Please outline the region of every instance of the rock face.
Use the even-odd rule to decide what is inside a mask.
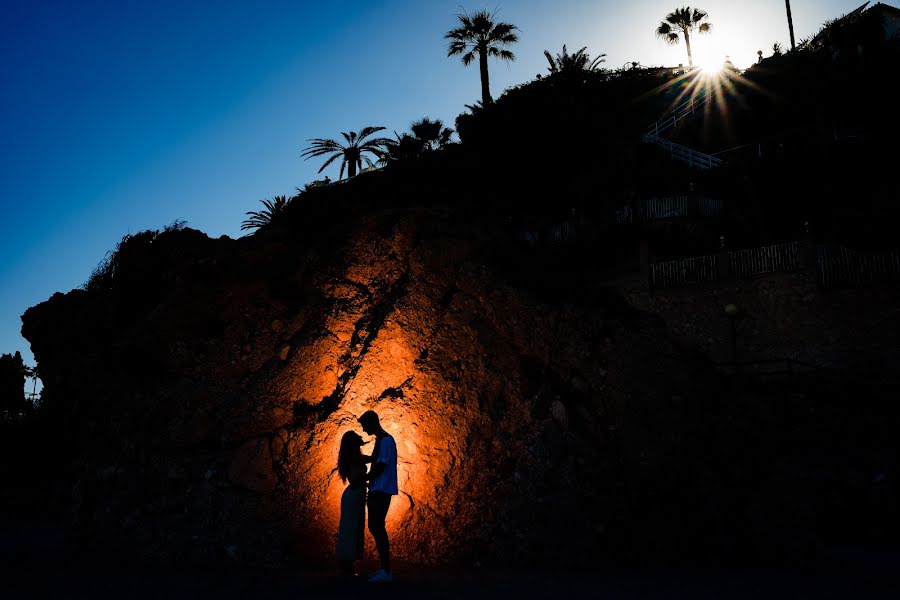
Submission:
[[[695,475],[687,457],[698,426],[691,418],[705,402],[707,374],[680,357],[659,325],[602,296],[555,298],[528,288],[528,277],[506,277],[503,266],[525,260],[514,252],[499,260],[493,232],[477,223],[436,224],[426,211],[376,212],[309,242],[264,232],[243,240],[211,240],[191,229],[163,233],[145,247],[143,262],[119,266],[118,283],[107,290],[61,293],[26,313],[23,329],[41,366],[46,402],[67,420],[73,468],[72,535],[78,545],[122,548],[155,558],[275,563],[299,559],[332,559],[342,486],[335,469],[339,438],[365,410],[374,409],[398,442],[400,494],[392,502],[387,522],[396,557],[412,561],[585,562],[599,556],[646,552],[690,538],[693,516],[705,510],[682,491]]]

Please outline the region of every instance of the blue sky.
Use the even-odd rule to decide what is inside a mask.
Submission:
[[[653,28],[665,14],[683,3],[666,0],[632,0],[626,3],[597,0],[510,0],[488,3],[459,0],[418,0],[318,2],[293,1],[53,0],[0,0],[0,249],[0,353],[19,351],[32,363],[30,348],[20,334],[20,314],[55,293],[81,286],[99,261],[125,234],[164,226],[179,218],[210,235],[238,237],[246,211],[258,209],[260,199],[287,193],[315,178],[319,163],[298,158],[309,137],[331,137],[372,124],[403,132],[412,120],[428,115],[452,126],[455,116],[480,96],[477,68],[464,68],[457,58],[447,58],[443,33],[455,26],[457,12],[487,7],[521,28],[514,64],[491,64],[493,95],[546,69],[542,51],[587,46],[590,54],[607,53],[607,67],[616,68],[633,59],[645,65],[675,65],[686,60],[683,47],[669,47],[654,38]],[[775,40],[789,46],[782,0],[708,0],[695,5],[708,11],[715,32],[694,42],[700,60],[730,55],[739,67],[754,62],[757,48],[768,52]],[[814,33],[825,19],[856,9],[856,0],[793,0],[796,38]],[[336,167],[325,172],[336,179]]]

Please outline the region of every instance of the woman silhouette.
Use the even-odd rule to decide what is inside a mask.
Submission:
[[[356,432],[348,431],[342,437],[338,456],[337,467],[338,474],[347,485],[341,497],[341,508],[336,553],[341,574],[350,576],[354,575],[354,562],[363,558],[365,523],[366,489],[367,468],[360,449],[364,442]]]

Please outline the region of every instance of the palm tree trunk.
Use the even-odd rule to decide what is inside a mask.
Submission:
[[[357,172],[357,160],[349,160],[348,163],[348,179],[354,177]]]
[[[792,19],[792,15],[790,3],[790,0],[785,0],[786,6],[787,17],[790,35],[791,47],[792,50],[795,50],[795,41],[793,24]]]
[[[481,79],[482,93],[482,106],[487,107],[492,101],[489,88],[489,77],[487,57],[487,49],[485,45],[479,48],[479,62]]]
[[[690,38],[690,34],[686,28],[683,32],[689,60],[689,67],[693,68],[692,52]]]

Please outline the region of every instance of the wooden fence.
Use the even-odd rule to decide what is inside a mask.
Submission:
[[[563,243],[568,243],[577,241],[578,237],[578,228],[576,224],[569,221],[553,225],[549,230],[547,235],[547,239],[550,243],[554,243],[558,244]]]
[[[652,198],[647,201],[646,208],[648,220],[655,220],[686,216],[688,215],[688,197],[685,195],[679,196],[660,198]]]
[[[653,263],[649,264],[650,270],[649,276],[651,288],[657,289],[681,286],[696,283],[718,281],[718,255],[707,255],[677,260]]]
[[[807,264],[805,257],[805,243],[798,241],[787,243],[734,251],[712,255],[660,262],[650,264],[649,280],[651,287],[658,289],[719,280],[724,277],[733,278],[744,278],[767,273],[796,271],[815,268],[820,284],[825,288],[867,285],[900,281],[900,249],[867,252],[850,249],[843,246],[818,245],[816,249],[816,264]],[[723,259],[727,260],[727,271],[720,272],[718,262]]]
[[[732,277],[742,278],[765,273],[796,270],[804,268],[803,251],[803,242],[791,242],[789,243],[773,245],[750,249],[729,252],[729,261],[730,273]]]
[[[730,252],[655,263],[650,264],[649,280],[651,288],[660,289],[699,283],[717,281],[724,277],[733,278],[742,278],[772,272],[800,270],[805,266],[802,241],[788,243]],[[720,271],[720,259],[725,261],[726,272]]]
[[[719,217],[722,213],[722,203],[721,199],[702,196],[698,197],[699,212],[701,216],[710,217]]]
[[[631,206],[623,206],[616,209],[616,216],[615,216],[617,224],[625,224],[633,222],[633,211]]]
[[[723,212],[723,204],[721,199],[698,195],[694,196],[680,195],[657,198],[651,198],[647,200],[642,214],[638,215],[648,221],[661,220],[682,217],[720,217]],[[625,224],[634,222],[635,218],[634,212],[631,206],[622,206],[615,209],[615,221],[619,224]]]
[[[818,245],[817,250],[817,267],[820,284],[826,288],[845,286],[863,285],[896,281],[900,281],[900,250],[896,249],[877,252],[866,252],[853,250],[842,246],[834,246]]]

